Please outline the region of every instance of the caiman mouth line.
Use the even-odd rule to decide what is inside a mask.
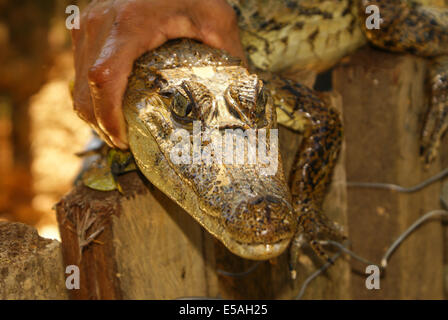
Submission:
[[[203,227],[214,236],[221,240],[226,247],[233,253],[243,258],[254,260],[264,260],[274,258],[281,254],[289,245],[291,238],[284,239],[271,243],[244,243],[233,238],[224,228],[218,238],[211,226],[219,224],[219,219],[207,214],[203,210],[203,212],[207,218],[199,222]]]
[[[289,245],[291,238],[288,234],[284,234],[284,238],[273,242],[244,242],[235,238],[234,236],[224,228],[222,234],[226,236],[223,237],[223,241],[227,248],[234,253],[244,258],[255,260],[263,260],[273,258],[282,253]],[[205,211],[202,212],[214,223],[222,225],[222,221],[220,219],[210,215]],[[290,212],[293,210],[291,205],[283,199],[280,199],[281,203],[287,207]],[[233,213],[237,210],[240,205],[244,205],[243,200],[234,209]],[[263,197],[259,197],[260,203]],[[267,194],[266,198],[271,197]]]

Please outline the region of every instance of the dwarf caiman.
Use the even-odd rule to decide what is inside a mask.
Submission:
[[[131,151],[139,170],[157,187],[182,207],[230,250],[241,257],[260,260],[275,257],[284,251],[294,238],[304,240],[322,257],[328,258],[317,240],[326,237],[343,239],[340,230],[322,213],[322,204],[341,145],[342,127],[338,112],[324,102],[316,92],[296,82],[277,76],[273,72],[328,69],[341,58],[368,42],[380,48],[398,52],[415,54],[434,60],[434,71],[430,74],[432,101],[421,144],[424,161],[430,161],[435,155],[442,134],[447,128],[448,96],[447,62],[448,48],[448,12],[439,1],[433,1],[275,0],[228,0],[238,14],[242,40],[250,65],[248,70],[240,61],[219,50],[208,47],[192,40],[175,40],[145,54],[135,62],[123,103]],[[264,142],[267,149],[273,149],[275,141],[270,139],[278,124],[302,133],[303,137],[288,184],[284,176],[280,154],[275,154],[278,164],[273,174],[267,174],[260,170],[267,166],[258,160],[252,163],[230,164],[215,162],[186,163],[173,161],[173,149],[177,153],[187,152],[191,160],[194,156],[190,149],[175,149],[182,137],[173,140],[173,133],[187,133],[187,143],[195,139],[194,133],[201,135],[212,127],[222,138],[226,130],[243,129],[265,130],[269,137]],[[376,5],[382,17],[380,29],[366,28],[366,7],[370,5]],[[206,147],[210,142],[200,140],[200,147]],[[91,175],[86,184],[91,185]]]

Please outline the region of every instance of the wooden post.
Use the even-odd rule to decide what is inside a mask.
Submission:
[[[436,161],[426,170],[419,156],[419,141],[418,137],[426,105],[425,80],[427,64],[425,60],[411,56],[393,54],[366,48],[351,57],[348,62],[335,69],[333,82],[335,90],[342,95],[344,110],[344,122],[347,146],[346,157],[347,181],[376,182],[385,182],[408,186],[414,185],[440,171],[440,162]],[[418,218],[428,211],[439,208],[440,183],[436,183],[415,194],[402,194],[385,190],[358,188],[348,188],[348,215],[350,236],[354,251],[370,260],[378,263],[392,241]],[[420,228],[403,243],[392,258],[386,273],[382,279],[380,290],[367,290],[365,286],[365,266],[353,261],[353,267],[362,273],[358,275],[352,274],[352,294],[353,298],[370,299],[443,299],[443,245],[442,228],[439,219]]]
[[[217,297],[216,278],[213,272],[214,259],[210,236],[185,212],[161,192],[146,183],[137,173],[133,172],[119,178],[124,191],[124,196],[117,192],[103,192],[95,191],[79,185],[57,205],[58,218],[63,246],[64,263],[79,265],[81,272],[81,290],[71,291],[71,298],[78,299],[171,299],[195,296],[204,296]],[[100,232],[93,242],[88,243],[84,242],[96,231]]]

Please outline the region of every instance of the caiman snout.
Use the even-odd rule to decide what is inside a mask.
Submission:
[[[284,200],[278,197],[271,195],[266,195],[262,196],[256,196],[240,202],[235,209],[231,217],[227,217],[226,222],[226,228],[233,236],[234,240],[248,244],[273,244],[292,237],[296,229],[296,222],[293,215],[291,206]]]

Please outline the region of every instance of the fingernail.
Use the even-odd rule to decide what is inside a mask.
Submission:
[[[126,150],[129,148],[128,144],[122,141],[122,140],[115,137],[110,137],[110,138],[115,146],[119,148],[119,149]]]

